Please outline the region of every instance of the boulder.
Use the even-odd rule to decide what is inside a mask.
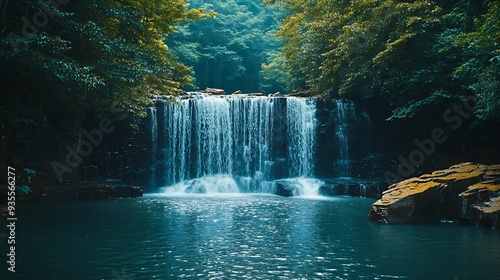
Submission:
[[[279,180],[281,181],[276,181],[276,194],[281,196],[288,197],[297,196],[300,192],[300,191],[295,183],[290,181],[284,180]]]
[[[253,93],[248,93],[249,96],[261,97],[266,96],[264,93],[259,92],[255,92]]]
[[[500,225],[497,216],[500,212],[500,202],[498,198],[500,194],[500,165],[488,165],[469,163],[462,163],[449,168],[399,182],[390,186],[386,191],[382,193],[382,198],[374,203],[369,214],[369,220],[387,223],[409,223],[436,222],[440,220],[446,220],[459,221],[493,227]]]
[[[223,89],[211,88],[207,88],[204,90],[204,94],[205,93],[212,95],[226,95],[226,93]]]

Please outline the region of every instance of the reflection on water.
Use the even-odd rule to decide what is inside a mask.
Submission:
[[[135,200],[29,205],[24,207],[19,214],[17,272],[13,279],[253,279],[420,279],[424,278],[441,279],[491,279],[500,267],[497,259],[500,242],[500,234],[494,230],[449,224],[390,226],[367,222],[367,214],[373,200],[368,199],[340,197],[320,199],[285,198],[267,195],[246,195],[228,194],[216,197],[197,195],[179,197],[151,195]],[[6,271],[6,264],[0,276]]]

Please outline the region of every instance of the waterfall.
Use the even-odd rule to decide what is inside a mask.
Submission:
[[[163,182],[170,187],[180,183],[191,184],[190,180],[198,178],[222,178],[217,176],[233,177],[242,192],[266,192],[270,189],[269,182],[279,178],[294,176],[312,176],[314,172],[314,149],[316,133],[315,100],[308,98],[252,97],[232,96],[223,97],[192,94],[190,98],[178,99],[176,103],[172,102],[159,104],[165,108],[157,111],[163,113],[163,131],[158,133],[165,139],[160,142],[164,163]],[[202,180],[202,182],[213,182],[213,180]]]
[[[267,98],[236,98],[202,97],[198,96],[192,99],[179,100],[179,104],[169,103],[164,111],[165,119],[166,138],[164,152],[165,152],[167,185],[171,185],[194,178],[219,174],[231,175],[239,178],[240,183],[244,184],[246,188],[255,191],[258,187],[258,180],[266,173],[267,163],[270,159],[271,124],[273,105],[273,99]]]
[[[156,187],[169,186],[178,191],[196,193],[225,192],[265,192],[278,193],[283,186],[278,185],[278,181],[289,180],[299,182],[288,186],[296,191],[297,195],[311,195],[319,193],[320,183],[306,183],[298,179],[335,178],[358,176],[360,168],[359,160],[364,158],[364,145],[366,137],[365,120],[362,115],[358,116],[353,102],[346,100],[319,100],[311,98],[289,97],[264,97],[241,95],[217,96],[198,93],[189,93],[171,102],[156,100],[156,108],[149,108],[148,113],[151,124],[152,179]],[[350,146],[356,144],[356,150]]]
[[[314,150],[316,134],[315,135],[316,127],[316,106],[313,99],[309,99],[289,98],[287,104],[287,113],[288,119],[287,123],[289,144],[289,148],[290,164],[292,176],[299,177],[309,177],[313,176],[314,166]]]
[[[164,127],[165,146],[163,149],[165,164],[165,174],[168,174],[165,179],[167,184],[173,184],[189,178],[189,171],[191,158],[188,154],[192,146],[192,135],[191,131],[195,121],[192,118],[192,108],[187,102],[183,102],[180,106],[172,102],[165,104],[163,121],[164,121],[163,129]]]
[[[336,136],[338,140],[338,150],[339,156],[335,164],[335,169],[337,177],[346,177],[350,175],[349,170],[349,148],[348,137],[350,118],[355,118],[355,110],[354,105],[351,101],[339,100],[335,100],[336,108],[336,118],[335,116],[336,124]]]

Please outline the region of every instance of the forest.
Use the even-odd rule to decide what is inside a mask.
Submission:
[[[257,279],[499,279],[500,212],[500,0],[68,0],[0,0],[0,261],[0,279]]]
[[[144,108],[151,105],[151,95],[175,96],[183,91],[213,87],[225,89],[228,94],[240,89],[244,93],[261,92],[267,94],[305,90],[311,95],[323,98],[345,98],[367,104],[383,119],[397,124],[396,128],[404,130],[410,123],[414,130],[428,131],[449,107],[466,101],[475,108],[466,130],[476,131],[482,139],[490,139],[500,120],[499,72],[500,66],[500,1],[430,0],[402,1],[390,0],[328,1],[266,0],[262,3],[245,0],[217,1],[213,0],[97,1],[30,0],[0,1],[0,60],[2,65],[0,78],[1,98],[0,113],[2,140],[1,161],[18,156],[15,151],[23,150],[34,159],[39,155],[64,150],[60,142],[77,142],[83,128],[91,127],[105,116],[116,119],[126,127],[136,130],[147,113]],[[46,139],[45,144],[35,148],[30,144],[35,139]]]
[[[453,102],[464,100],[469,96],[477,97],[477,109],[475,113],[478,122],[499,121],[500,25],[500,1],[370,1],[309,1],[281,1],[265,0],[285,13],[278,35],[285,44],[282,55],[285,59],[288,72],[293,79],[294,86],[308,87],[317,94],[325,96],[380,100],[388,105],[394,112],[389,118],[411,118],[430,106],[443,108]]]

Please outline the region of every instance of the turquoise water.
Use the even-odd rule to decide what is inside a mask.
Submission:
[[[372,223],[366,220],[372,199],[342,197],[318,199],[285,198],[269,195],[241,195],[217,197],[201,196],[185,196],[169,197],[157,195],[147,195],[142,198],[130,200],[100,201],[25,205],[18,212],[16,267],[16,274],[6,273],[6,242],[0,243],[2,250],[0,279],[257,279],[494,279],[500,269],[500,232],[496,230],[452,224],[420,225],[387,225]]]

